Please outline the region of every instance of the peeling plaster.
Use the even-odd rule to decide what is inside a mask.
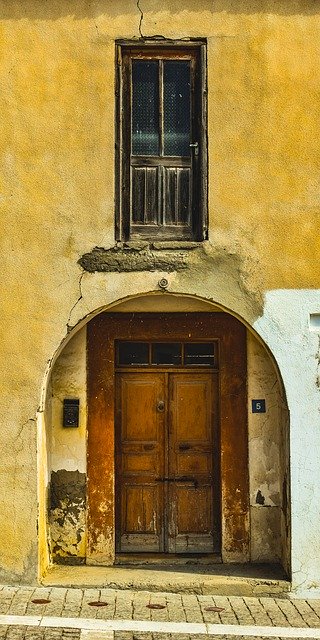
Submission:
[[[133,245],[117,245],[109,249],[95,247],[91,252],[86,254],[80,258],[79,263],[84,270],[91,272],[116,272],[165,271],[169,273],[175,271],[179,271],[188,267],[188,250],[184,247],[175,250],[165,249],[160,250],[155,248],[147,243],[136,243]]]
[[[86,550],[86,475],[75,471],[60,470],[51,474],[50,497],[50,541],[52,556],[55,562],[65,562],[74,558],[85,558]]]

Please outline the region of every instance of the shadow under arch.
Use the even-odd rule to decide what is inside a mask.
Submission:
[[[282,464],[283,474],[281,490],[281,560],[286,573],[290,575],[290,530],[289,455],[289,428],[288,409],[285,390],[281,373],[274,355],[259,333],[247,321],[232,310],[215,301],[189,294],[168,293],[163,291],[152,291],[147,293],[129,296],[114,301],[110,304],[94,310],[78,322],[65,336],[49,363],[41,391],[41,401],[38,416],[38,481],[39,503],[39,576],[43,575],[52,560],[48,548],[49,529],[48,520],[48,488],[50,484],[50,459],[51,452],[48,443],[48,425],[46,419],[48,400],[48,392],[51,376],[57,362],[71,340],[95,317],[103,313],[118,313],[129,314],[149,312],[156,313],[174,313],[179,312],[191,314],[198,312],[208,313],[221,312],[236,318],[248,331],[248,336],[252,336],[253,340],[267,355],[276,375],[281,400],[282,424]],[[264,506],[258,500],[262,499],[258,494],[257,504]]]

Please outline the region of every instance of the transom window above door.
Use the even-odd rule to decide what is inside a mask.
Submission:
[[[161,45],[120,45],[118,58],[120,62],[118,114],[118,156],[119,166],[117,239],[126,240],[137,238],[187,240],[204,240],[207,231],[206,214],[206,173],[204,81],[204,44],[196,43],[174,45],[170,43]]]
[[[186,343],[176,342],[140,342],[122,341],[117,343],[116,348],[116,363],[119,367],[136,366],[162,366],[185,367],[210,367],[217,368],[217,342],[211,342],[206,343],[198,342],[190,342]]]

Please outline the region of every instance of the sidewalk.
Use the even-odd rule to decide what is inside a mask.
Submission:
[[[186,594],[108,589],[4,587],[0,588],[0,639],[5,640],[134,640],[175,640],[202,639],[207,635],[218,638],[238,637],[307,637],[320,638],[320,600],[291,600],[284,598],[193,595]],[[50,601],[36,604],[33,600]],[[160,608],[149,608],[150,603]],[[221,609],[215,612],[211,607]],[[96,601],[103,606],[95,606]]]

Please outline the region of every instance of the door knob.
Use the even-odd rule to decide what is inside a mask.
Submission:
[[[158,401],[157,406],[157,411],[160,412],[164,412],[165,406],[165,402],[163,400],[159,400],[161,401]]]

